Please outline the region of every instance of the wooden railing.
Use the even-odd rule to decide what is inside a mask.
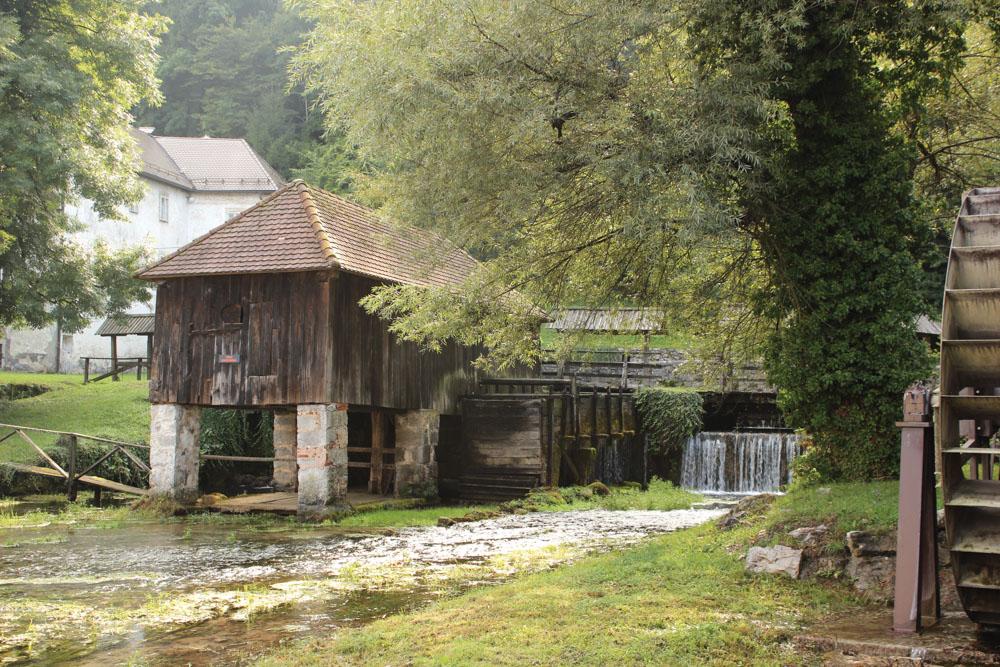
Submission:
[[[149,378],[150,366],[148,358],[142,357],[117,358],[109,357],[80,357],[84,362],[84,384],[91,382],[95,382],[110,377],[117,381],[119,375],[123,374],[133,369],[136,369],[136,379],[142,380],[142,372],[145,368],[147,379]],[[90,368],[92,360],[103,361],[112,361],[112,366],[111,370],[93,378],[90,377]]]
[[[67,498],[71,501],[76,499],[78,485],[82,482],[95,488],[95,503],[100,504],[101,489],[105,489],[138,495],[146,495],[149,491],[88,474],[119,451],[141,470],[148,474],[150,469],[146,463],[132,453],[128,448],[150,450],[148,445],[129,443],[83,434],[0,423],[0,428],[12,429],[0,438],[0,443],[17,435],[30,445],[50,467],[45,467],[13,462],[0,462],[0,464],[25,472],[50,477],[65,479]],[[67,437],[69,443],[67,469],[62,467],[27,435],[26,431],[54,434]],[[82,471],[77,471],[78,453],[78,444],[81,439],[113,445],[111,449]]]

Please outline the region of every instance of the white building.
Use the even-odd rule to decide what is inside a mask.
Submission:
[[[145,197],[126,212],[127,221],[112,221],[98,217],[88,199],[66,207],[66,212],[80,220],[85,228],[75,236],[84,246],[101,239],[113,249],[145,245],[161,257],[194,240],[283,185],[285,181],[242,139],[160,137],[152,134],[152,127],[132,131],[143,154],[140,179],[145,186]],[[7,370],[82,373],[82,357],[109,357],[109,339],[94,335],[101,321],[95,321],[83,331],[75,334],[59,334],[54,325],[45,329],[9,331],[3,339],[2,369]],[[124,337],[119,340],[119,357],[146,357],[146,342],[144,337]],[[131,313],[151,312],[153,305],[135,304]],[[92,368],[108,368],[109,362],[93,362]]]

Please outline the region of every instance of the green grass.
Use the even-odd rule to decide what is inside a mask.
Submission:
[[[883,497],[891,484],[833,486],[828,503],[812,501],[813,490],[791,493],[782,502],[741,527],[725,532],[711,524],[657,538],[630,550],[586,557],[572,565],[524,577],[498,587],[479,588],[455,598],[333,635],[290,644],[262,658],[259,665],[603,665],[794,665],[815,663],[816,656],[792,652],[787,643],[800,628],[828,614],[860,607],[862,603],[845,583],[829,581],[793,581],[785,577],[748,574],[738,556],[758,539],[759,530],[788,518],[790,508],[806,524],[834,518],[837,526],[881,526],[889,515]]]
[[[646,490],[626,486],[612,488],[610,494],[605,496],[594,493],[590,487],[567,487],[559,489],[546,489],[531,494],[522,501],[515,501],[513,505],[520,506],[532,505],[543,511],[555,511],[600,509],[617,511],[622,510],[658,510],[662,511],[691,508],[692,504],[703,499],[701,495],[676,487],[672,483],[653,477]]]
[[[36,397],[4,402],[0,406],[0,422],[46,429],[75,432],[128,442],[145,443],[149,438],[150,416],[148,397],[148,381],[125,378],[118,382],[104,381],[82,385],[82,376],[6,373],[0,373],[0,383],[37,383],[51,386],[50,391]],[[15,437],[0,443],[0,460],[31,462],[37,459],[34,450],[20,438]],[[43,449],[54,444],[58,436],[49,434],[28,434]]]
[[[641,349],[645,343],[649,348],[669,348],[686,349],[691,347],[693,340],[689,335],[679,333],[667,335],[650,335],[647,343],[641,335],[613,334],[591,334],[579,337],[574,347],[596,350],[626,348],[633,350]],[[540,339],[543,350],[558,345],[564,334],[543,325],[540,329]]]
[[[456,518],[472,511],[479,511],[484,512],[496,510],[497,505],[478,505],[476,506],[443,506],[422,508],[400,509],[383,509],[356,513],[334,522],[328,522],[328,525],[335,525],[343,527],[372,528],[383,528],[436,525],[438,517]]]
[[[83,381],[83,375],[50,374],[40,373],[29,373],[10,371],[0,371],[0,384],[34,384],[57,387],[70,384],[82,385]]]
[[[882,533],[895,529],[897,519],[899,483],[895,481],[832,484],[826,487],[829,491],[813,488],[796,490],[777,498],[769,522],[768,528],[780,528],[786,525],[799,526],[815,523],[825,523],[832,533],[842,535],[849,531],[860,530]]]

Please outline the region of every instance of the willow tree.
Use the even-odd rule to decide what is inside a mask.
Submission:
[[[531,356],[532,303],[548,307],[575,302],[609,306],[639,302],[663,309],[667,323],[701,332],[717,351],[737,342],[743,354],[764,355],[791,424],[810,429],[833,464],[827,472],[862,477],[893,472],[891,427],[904,386],[929,370],[911,326],[926,305],[913,291],[922,250],[931,247],[911,186],[918,153],[900,128],[935,94],[942,94],[961,64],[964,31],[978,9],[957,0],[868,2],[781,0],[601,3],[567,0],[519,3],[314,0],[300,4],[317,26],[293,62],[297,76],[319,95],[331,126],[343,129],[364,158],[385,167],[359,180],[361,194],[393,218],[435,227],[486,260],[483,269],[457,293],[386,286],[367,299],[367,307],[392,320],[396,332],[434,347],[446,338],[488,344],[497,362]]]

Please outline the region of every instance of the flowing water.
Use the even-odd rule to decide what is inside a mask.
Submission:
[[[681,487],[703,491],[737,493],[749,493],[772,492],[791,482],[791,463],[800,452],[799,436],[792,433],[757,433],[701,432],[687,439],[682,457]]]
[[[430,527],[363,533],[332,529],[306,529],[290,524],[264,528],[166,523],[132,523],[106,529],[58,525],[0,530],[0,601],[0,663],[52,665],[177,664],[231,664],[286,640],[332,633],[339,628],[357,626],[479,583],[497,583],[523,572],[552,567],[592,550],[615,548],[716,517],[721,510],[591,511],[515,515],[443,528]]]

